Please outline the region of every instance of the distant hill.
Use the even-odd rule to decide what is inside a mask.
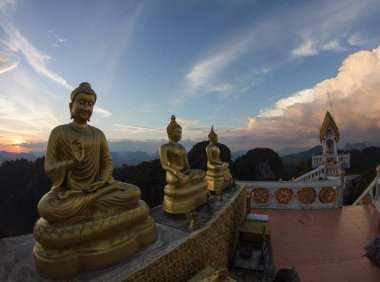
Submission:
[[[236,151],[231,153],[231,158],[233,161],[237,159],[237,158],[242,156],[248,152],[245,150],[239,150],[241,151]]]
[[[125,164],[128,165],[136,165],[142,162],[146,161],[150,161],[158,158],[158,152],[151,154],[141,151],[119,151],[117,152],[111,152],[111,156],[115,167],[120,167]],[[5,161],[20,159],[25,159],[29,161],[35,161],[38,157],[43,157],[45,153],[43,152],[18,153],[13,153],[4,151],[0,151],[0,165]]]
[[[140,162],[150,161],[158,158],[158,152],[154,154],[147,154],[146,152],[138,151],[133,152],[129,151],[124,151],[120,152],[111,152],[111,156],[115,167],[120,167],[124,165],[136,165],[142,163]]]
[[[281,157],[292,154],[301,153],[299,152],[307,151],[309,148],[304,147],[300,148],[288,147],[283,148],[275,151],[279,154],[280,158]]]
[[[293,154],[286,155],[281,157],[283,164],[288,176],[291,177],[296,177],[298,176],[304,172],[311,170],[311,163],[310,159],[313,154],[322,154],[323,150],[323,148],[320,144],[306,151],[301,152]]]
[[[276,152],[270,149],[266,148],[257,148],[255,149],[249,150],[246,154],[236,159],[233,163],[231,169],[233,176],[238,180],[253,180],[257,181],[268,180],[273,180],[286,179],[287,175],[285,170],[281,159]]]
[[[378,142],[371,142],[363,141],[365,142],[355,143],[346,143],[345,146],[340,149],[344,151],[357,150],[362,150],[366,148],[373,147],[380,147],[380,143]]]
[[[195,169],[200,169],[206,171],[207,169],[207,162],[206,147],[208,146],[209,142],[210,141],[203,141],[195,144],[192,148],[188,153],[188,158],[190,166],[190,168]],[[219,143],[217,145],[220,151],[220,157],[221,161],[230,163],[231,165],[231,154],[230,150],[226,145]]]
[[[1,165],[4,161],[20,159],[25,159],[30,161],[34,161],[39,157],[43,156],[45,154],[41,152],[19,153],[16,153],[4,151],[0,151],[0,163]]]

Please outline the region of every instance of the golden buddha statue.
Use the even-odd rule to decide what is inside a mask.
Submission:
[[[218,141],[218,135],[214,131],[212,126],[211,130],[208,136],[210,143],[206,148],[206,152],[208,161],[207,162],[207,166],[206,179],[208,183],[208,189],[215,192],[219,194],[226,188],[233,183],[233,179],[229,169],[229,163],[220,161],[220,150],[217,145]]]
[[[207,202],[207,183],[205,180],[205,172],[201,170],[190,169],[185,148],[179,143],[182,133],[182,128],[176,121],[173,114],[171,121],[167,127],[167,131],[169,142],[161,146],[159,152],[161,164],[162,168],[166,171],[166,180],[167,184],[164,189],[165,194],[163,204],[163,209],[167,212],[173,214],[186,214],[188,213],[197,207]]]
[[[59,279],[71,277],[83,269],[90,270],[103,268],[114,264],[136,252],[143,245],[154,241],[156,237],[155,223],[149,215],[149,207],[144,201],[140,200],[141,192],[139,188],[133,185],[116,181],[112,178],[113,165],[105,136],[102,131],[87,124],[90,119],[97,96],[89,83],[83,82],[71,94],[70,110],[73,121],[69,124],[61,125],[53,129],[49,138],[45,159],[45,172],[52,181],[53,186],[49,192],[42,197],[38,204],[38,211],[41,217],[34,226],[34,236],[37,242],[33,250],[37,272],[46,278]]]

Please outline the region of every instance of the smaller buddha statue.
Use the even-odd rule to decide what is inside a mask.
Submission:
[[[35,265],[37,272],[46,278],[59,279],[72,277],[82,269],[94,270],[110,266],[133,254],[143,245],[150,243],[156,239],[155,223],[149,215],[149,206],[141,199],[141,191],[137,186],[117,181],[112,178],[113,165],[105,136],[102,131],[88,124],[93,111],[97,96],[89,83],[83,82],[71,94],[70,111],[73,122],[58,126],[52,130],[48,142],[44,166],[47,176],[52,180],[53,186],[50,191],[41,198],[38,204],[38,212],[41,217],[35,224],[33,232],[37,242],[33,250]]]
[[[160,159],[162,168],[166,171],[166,180],[167,184],[164,189],[165,194],[163,204],[163,209],[167,212],[173,214],[187,214],[199,206],[207,202],[207,182],[205,179],[205,172],[201,170],[190,169],[186,151],[182,145],[178,143],[181,139],[182,133],[182,127],[176,122],[176,118],[173,114],[171,121],[167,127],[167,131],[169,142],[161,146],[159,150]]]
[[[220,158],[220,150],[217,145],[218,141],[218,135],[214,131],[212,126],[211,130],[208,136],[210,144],[206,148],[206,152],[208,161],[207,162],[207,166],[206,179],[208,183],[208,189],[215,192],[220,195],[223,190],[233,183],[233,179],[229,169],[229,164],[226,162],[222,162]]]

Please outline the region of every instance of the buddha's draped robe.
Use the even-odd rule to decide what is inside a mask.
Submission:
[[[227,169],[228,169],[229,165],[229,164],[220,160],[220,149],[215,145],[211,145],[211,144],[207,146],[206,150],[208,158],[207,165],[207,169],[215,173],[221,173]]]
[[[76,128],[71,124],[67,124],[56,127],[50,134],[45,160],[45,169],[46,173],[53,183],[53,187],[48,193],[43,196],[38,205],[39,215],[49,222],[53,223],[58,222],[72,222],[113,213],[134,207],[137,203],[141,196],[141,192],[136,186],[129,184],[115,181],[112,176],[113,166],[106,139],[102,131],[92,126],[87,126],[84,128]],[[84,159],[77,166],[70,168],[70,161],[73,159],[72,154],[72,144],[75,139],[82,144],[84,151]],[[93,182],[105,180],[105,185],[90,193],[83,190]]]

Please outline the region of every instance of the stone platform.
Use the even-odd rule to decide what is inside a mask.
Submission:
[[[199,224],[195,230],[189,229],[190,219],[179,215],[171,215],[164,212],[161,205],[150,210],[156,224],[158,237],[153,243],[142,248],[133,256],[112,267],[96,271],[89,271],[81,273],[74,278],[66,280],[75,282],[86,281],[185,281],[207,266],[217,267],[228,267],[234,253],[238,239],[239,229],[245,216],[246,194],[246,186],[238,186],[225,189],[222,202],[218,196],[212,195],[208,203],[197,209],[197,220]],[[35,271],[32,251],[35,241],[32,234],[0,239],[0,281],[54,281],[41,278]]]

